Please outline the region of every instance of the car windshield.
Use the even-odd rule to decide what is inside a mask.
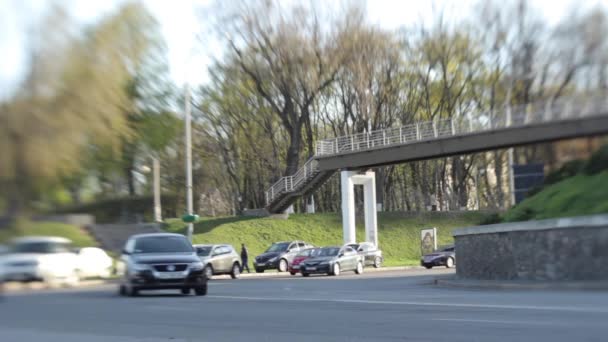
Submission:
[[[196,251],[198,256],[209,256],[211,252],[212,248],[212,246],[204,246],[200,247],[196,247]]]
[[[25,242],[17,243],[13,246],[12,251],[14,253],[39,253],[43,254],[58,253],[70,252],[70,243],[62,243],[46,241],[41,241],[39,242]]]
[[[275,243],[270,247],[268,248],[266,252],[281,252],[286,251],[289,246],[289,243]]]
[[[338,255],[340,249],[338,248],[333,247],[331,248],[321,248],[316,256],[323,257],[331,256],[335,256]]]
[[[148,237],[142,237],[137,239],[135,244],[134,253],[138,254],[143,253],[189,253],[193,252],[193,247],[185,237],[173,236],[152,236]]]
[[[306,256],[305,257],[311,256],[315,256],[316,253],[318,253],[319,248],[311,248],[302,251],[297,254],[298,257]]]

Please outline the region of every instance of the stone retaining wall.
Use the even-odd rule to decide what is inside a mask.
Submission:
[[[464,279],[566,281],[581,280],[608,280],[608,215],[589,216],[492,225],[458,229],[453,232],[455,238],[457,275]]]

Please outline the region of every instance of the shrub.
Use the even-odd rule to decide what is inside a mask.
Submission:
[[[566,163],[559,169],[548,174],[545,178],[544,184],[549,185],[557,183],[563,180],[574,176],[581,172],[585,167],[586,163],[582,160],[573,160]],[[536,189],[536,193],[540,189]]]
[[[493,213],[486,216],[481,220],[480,225],[486,225],[495,224],[503,222],[503,219],[500,214],[496,213]]]
[[[52,212],[54,214],[80,213],[94,215],[97,223],[112,223],[120,221],[133,221],[136,214],[143,216],[144,220],[149,221],[153,220],[153,196],[144,196],[126,197],[101,200],[94,202],[60,208]],[[173,195],[162,195],[161,202],[162,205],[163,217],[174,217],[178,216],[177,209],[177,198]]]
[[[593,175],[601,172],[608,169],[608,144],[602,146],[599,150],[594,153],[588,161],[584,169],[585,173],[589,175]]]

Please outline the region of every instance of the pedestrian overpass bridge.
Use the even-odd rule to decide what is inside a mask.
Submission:
[[[466,115],[430,121],[413,123],[405,126],[385,129],[321,140],[317,142],[315,154],[295,174],[282,177],[266,191],[266,209],[271,213],[282,213],[300,197],[311,194],[338,170],[342,170],[342,205],[345,242],[354,239],[354,195],[351,187],[356,184],[365,184],[366,232],[369,224],[373,226],[368,233],[368,241],[377,243],[375,228],[375,183],[361,178],[374,178],[373,172],[360,173],[374,167],[465,154],[580,137],[608,134],[608,92],[591,96],[575,96],[552,101],[546,101],[519,106],[506,106],[491,112],[471,112]]]

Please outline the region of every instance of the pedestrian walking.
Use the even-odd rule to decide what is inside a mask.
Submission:
[[[248,266],[248,250],[244,243],[242,243],[241,254],[241,258],[242,264],[241,269],[241,273],[245,270],[243,269],[247,269],[247,272],[250,273],[250,270]]]

